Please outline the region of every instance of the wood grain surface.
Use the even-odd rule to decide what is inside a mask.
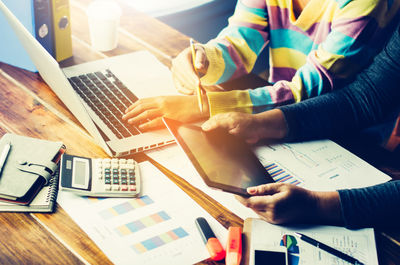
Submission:
[[[37,73],[33,73],[0,63],[0,136],[8,132],[66,143],[68,154],[92,157],[107,157],[106,153],[97,145],[92,138],[45,83]],[[38,214],[0,213],[0,264],[112,264],[100,250],[63,210],[59,205],[54,214]],[[145,49],[150,51],[165,65],[170,66],[172,59],[182,50],[188,46],[188,37],[158,21],[126,5],[125,1],[117,0],[121,6],[123,11],[119,33],[118,47],[110,52],[103,53],[91,50],[85,9],[91,0],[71,0],[71,17],[73,48],[73,57],[61,63],[62,67]],[[223,225],[227,228],[231,225],[242,226],[243,220],[231,212],[213,199],[145,155],[140,154],[132,157],[139,161],[149,160]],[[377,237],[378,251],[381,264],[400,264],[400,232],[391,230],[376,232]],[[241,82],[232,82],[227,84],[227,88],[248,88],[248,78]],[[389,166],[380,164],[395,177],[400,172]],[[252,77],[251,80],[259,84],[265,81]],[[224,264],[208,261],[204,261],[198,264]]]

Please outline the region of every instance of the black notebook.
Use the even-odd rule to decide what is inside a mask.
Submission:
[[[65,146],[60,142],[56,142],[29,137],[7,133],[0,140],[1,161],[4,161],[2,169],[0,173],[0,201],[24,205],[30,204],[42,188],[49,185],[51,179],[58,167],[58,163],[65,150]]]
[[[43,187],[34,198],[29,205],[22,205],[0,201],[0,212],[54,212],[55,208],[58,191],[59,173],[59,170],[56,170],[49,182],[48,185]]]

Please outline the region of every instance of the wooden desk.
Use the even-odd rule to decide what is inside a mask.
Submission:
[[[106,153],[96,145],[88,134],[38,75],[0,63],[0,136],[8,132],[57,141],[61,141],[65,143],[70,154],[98,157],[107,157]],[[100,250],[59,206],[54,214],[0,213],[0,264],[112,264]],[[90,0],[71,0],[72,29],[74,57],[61,64],[65,66],[144,49],[151,51],[161,61],[170,67],[172,58],[188,45],[188,37],[153,19],[128,7],[120,0],[123,10],[118,48],[110,52],[104,53],[93,51],[90,47],[88,28],[84,10]],[[154,161],[149,160],[159,168],[198,203],[226,227],[233,225],[242,225],[243,221],[214,200],[189,184],[184,180],[170,172]],[[400,233],[395,231],[377,232],[378,244],[378,253],[382,264],[400,264],[399,254],[400,246],[399,241]],[[137,160],[150,159],[144,155],[136,155]],[[200,264],[215,264],[206,261]]]

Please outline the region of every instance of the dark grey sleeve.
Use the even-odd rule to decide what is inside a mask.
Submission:
[[[400,219],[400,181],[395,181],[365,188],[344,190],[339,190],[340,201],[341,201],[342,215],[344,223],[347,228],[378,227],[398,227]]]
[[[287,141],[298,140],[306,140],[320,138],[328,138],[344,136],[368,127],[380,122],[392,114],[395,118],[400,104],[400,39],[399,28],[397,28],[392,37],[386,46],[375,58],[371,65],[360,73],[352,83],[341,89],[333,91],[330,93],[306,100],[295,104],[279,107],[284,113],[288,128]]]

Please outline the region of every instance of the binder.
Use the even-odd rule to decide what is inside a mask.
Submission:
[[[55,55],[53,41],[54,37],[53,24],[53,20],[51,10],[51,0],[2,0],[5,5],[10,9],[27,29],[42,45],[54,58]],[[37,70],[32,61],[3,15],[4,14],[0,14],[0,35],[2,40],[0,45],[0,61],[29,71],[36,72]]]
[[[29,205],[21,205],[0,201],[0,212],[50,212],[48,213],[54,212],[55,209],[59,186],[58,187],[59,179],[59,170],[56,170],[49,183],[49,185],[43,187],[35,197]]]
[[[35,34],[37,39],[46,50],[54,57],[55,52],[54,49],[54,38],[53,19],[51,5],[51,0],[34,0],[34,7],[35,29]]]
[[[53,23],[54,33],[55,59],[59,62],[68,58],[72,56],[72,41],[71,32],[70,13],[69,0],[51,0],[52,2]]]
[[[0,176],[0,201],[8,202],[23,205],[28,205],[35,197],[42,188],[44,186],[49,184],[54,172],[58,170],[58,163],[65,150],[65,146],[60,142],[56,142],[44,140],[7,133],[0,139],[0,150],[6,150],[6,146],[10,145],[6,160],[3,164],[2,170]]]

